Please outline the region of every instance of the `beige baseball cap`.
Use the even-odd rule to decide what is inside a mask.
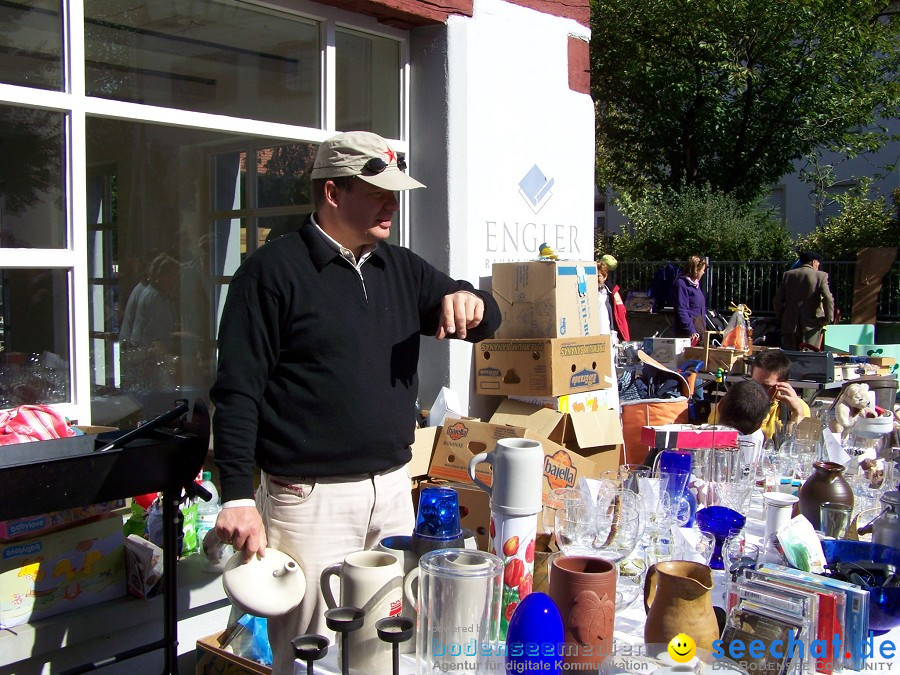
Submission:
[[[425,185],[409,176],[405,173],[406,163],[402,156],[390,147],[386,140],[374,133],[361,131],[353,131],[339,134],[328,139],[321,144],[318,150],[311,174],[312,180],[348,176],[355,176],[377,187],[392,191],[399,191],[425,187]]]

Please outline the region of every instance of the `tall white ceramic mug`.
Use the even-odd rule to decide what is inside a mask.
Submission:
[[[381,539],[375,549],[393,554],[400,562],[403,569],[404,577],[418,565],[418,556],[412,551],[412,537],[408,535],[395,535]],[[407,601],[405,597],[402,615],[412,620],[415,627],[416,617],[415,603]],[[412,638],[400,644],[399,653],[415,653],[415,631]]]
[[[402,588],[403,570],[396,556],[385,551],[359,551],[347,555],[342,563],[336,563],[323,570],[320,579],[320,587],[327,606],[332,609],[337,606],[331,586],[331,576],[337,576],[340,581],[340,606],[358,607],[366,611],[363,628],[347,635],[347,645],[341,644],[340,649],[350,649],[350,667],[352,675],[367,675],[390,672],[392,667],[391,646],[378,638],[375,625],[378,619],[401,615],[403,608]]]

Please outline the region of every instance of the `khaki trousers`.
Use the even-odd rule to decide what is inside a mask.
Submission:
[[[341,560],[351,552],[374,548],[384,536],[412,534],[414,526],[414,514],[410,491],[410,478],[404,466],[380,473],[313,479],[263,475],[256,499],[266,530],[268,546],[288,554],[300,563],[306,578],[306,593],[298,608],[285,616],[269,619],[267,623],[270,643],[273,651],[273,674],[288,675],[293,673],[294,658],[291,641],[294,637],[307,633],[316,633],[329,637],[334,645],[334,634],[327,630],[324,618],[325,604],[319,585],[321,570]]]

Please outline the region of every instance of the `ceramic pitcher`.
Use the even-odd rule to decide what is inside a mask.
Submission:
[[[698,648],[713,650],[713,642],[719,638],[719,629],[712,602],[713,579],[710,567],[696,562],[686,561],[668,561],[649,566],[644,587],[644,602],[647,615],[644,633],[645,642],[666,644],[679,633],[684,633],[692,637]]]
[[[851,487],[843,475],[845,467],[838,463],[827,461],[818,461],[813,464],[813,472],[801,486],[798,492],[800,513],[810,521],[815,529],[820,529],[820,508],[822,503],[829,502],[838,502],[853,507],[854,503],[854,497]]]

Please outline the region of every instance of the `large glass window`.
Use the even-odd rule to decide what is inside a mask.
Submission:
[[[46,89],[59,90],[63,87],[61,0],[4,0],[0,5],[0,72],[0,82]]]
[[[63,114],[25,108],[0,105],[0,248],[60,248],[66,246],[65,192],[64,185],[64,118]]]
[[[315,22],[253,6],[196,0],[158,1],[135,3],[118,0],[85,0],[86,94],[94,96],[175,108],[314,127],[319,125],[320,97],[319,28]]]
[[[69,324],[69,282],[67,270],[57,269],[0,269],[0,409],[26,404],[40,403],[45,404],[66,402],[70,397]]]
[[[175,398],[206,397],[214,376],[216,331],[230,279],[246,256],[273,238],[299,228],[312,208],[309,169],[326,122],[340,130],[371,130],[393,140],[396,149],[405,151],[402,109],[406,49],[402,32],[362,18],[359,26],[339,25],[327,6],[295,0],[262,4],[229,0],[176,0],[135,4],[120,0],[70,0],[83,10],[84,23],[69,26],[69,0],[0,0],[0,84],[18,85],[0,88],[0,408],[27,403],[52,403],[72,419],[127,428],[170,408]],[[316,19],[298,16],[303,4]],[[323,83],[334,82],[335,91],[322,91]],[[390,241],[400,241],[399,226]]]
[[[301,226],[305,214],[311,211],[308,171],[316,144],[269,141],[195,129],[178,129],[152,124],[91,118],[87,119],[88,165],[94,168],[88,181],[88,207],[92,384],[92,416],[95,422],[112,423],[110,397],[128,396],[145,414],[166,409],[174,398],[199,394],[205,397],[214,373],[216,327],[228,281],[242,259],[268,239]]]
[[[399,138],[400,114],[400,98],[392,93],[400,91],[400,65],[399,42],[348,29],[338,28],[335,37],[337,73],[336,78],[336,121],[338,129],[371,131],[387,138]]]

